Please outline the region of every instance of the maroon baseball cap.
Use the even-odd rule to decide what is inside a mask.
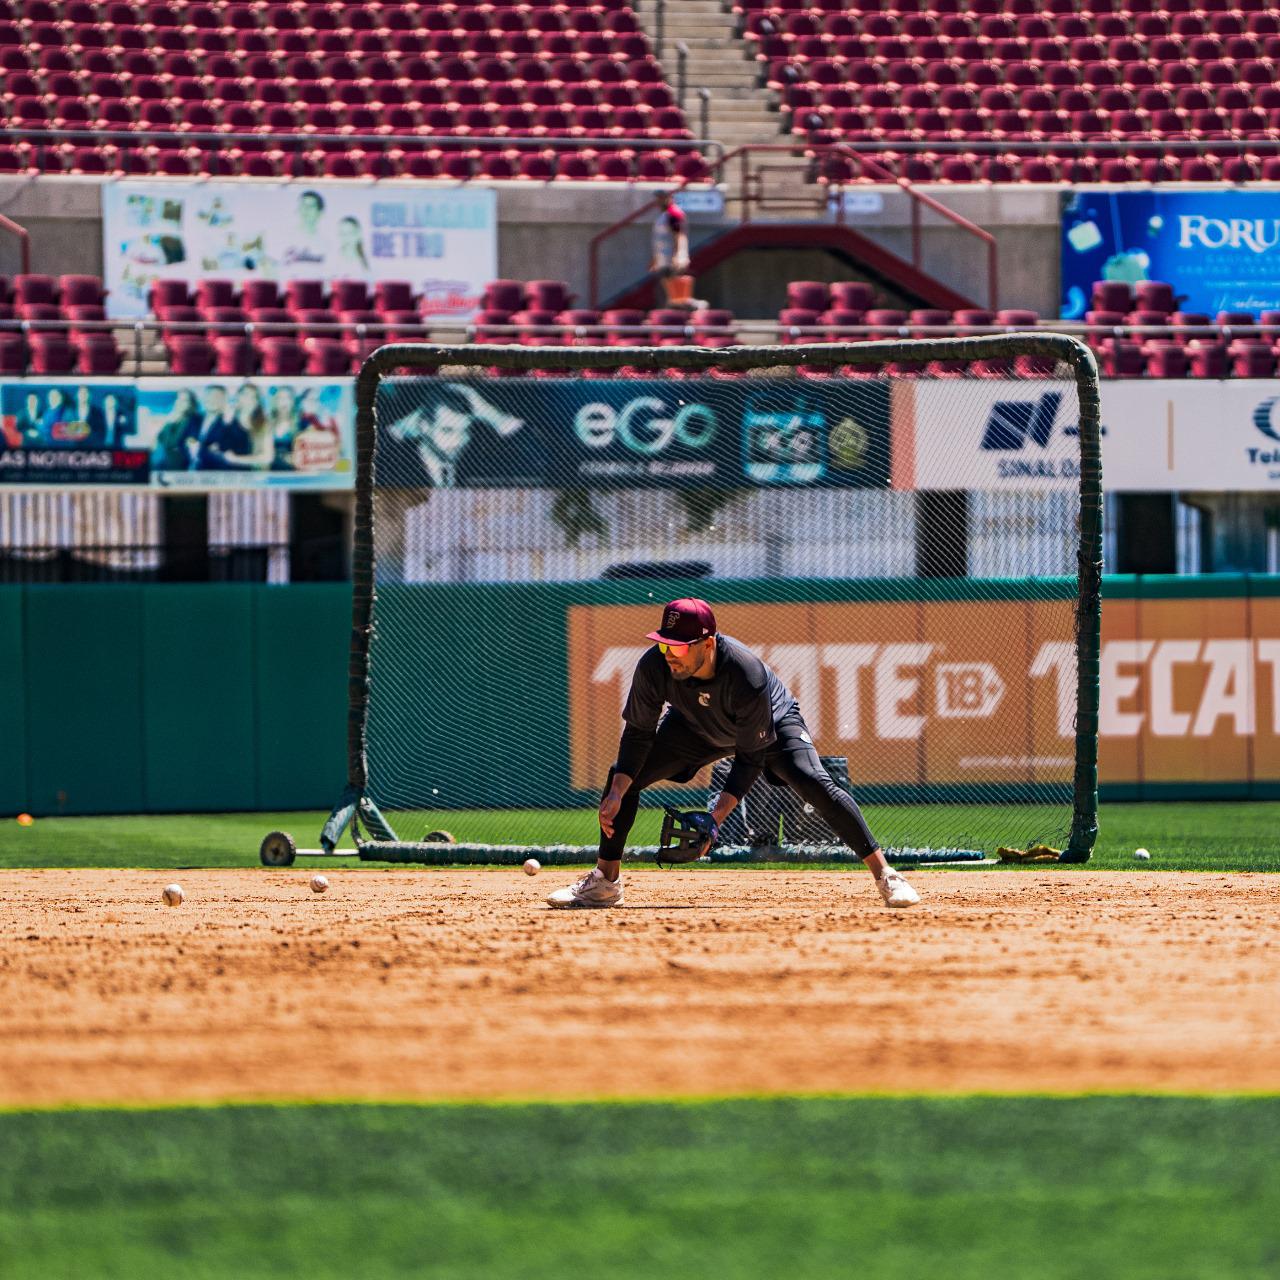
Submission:
[[[682,598],[670,602],[664,607],[662,622],[659,629],[647,634],[647,638],[656,642],[679,644],[691,643],[715,634],[717,629],[715,616],[711,607],[706,601],[695,598]]]

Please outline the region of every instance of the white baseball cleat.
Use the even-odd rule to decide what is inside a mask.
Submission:
[[[889,867],[876,883],[884,903],[891,908],[903,908],[918,904],[921,900],[919,895],[899,872]]]
[[[555,891],[548,896],[547,901],[552,908],[608,908],[623,905],[623,889],[620,877],[617,881],[609,881],[598,868],[594,868],[573,885]]]

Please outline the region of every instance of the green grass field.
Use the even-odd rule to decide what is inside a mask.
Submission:
[[[316,812],[266,814],[166,815],[41,819],[26,828],[9,819],[0,824],[0,867],[212,867],[257,865],[260,840],[271,829],[289,830],[303,847],[318,847],[318,834],[327,814]],[[1100,837],[1091,868],[1114,869],[1280,871],[1280,802],[1189,801],[1176,803],[1120,803],[1103,805],[1100,816]],[[555,839],[570,844],[591,844],[598,836],[594,811],[585,809],[550,814],[546,811],[461,811],[435,817],[464,842],[522,843],[530,830],[548,832],[554,820]],[[634,831],[637,843],[656,843],[659,818],[656,810],[643,811]],[[955,825],[960,830],[974,823],[973,811],[956,807]],[[983,820],[999,830],[1000,806],[989,806]],[[1133,862],[1136,847],[1147,847],[1153,855],[1149,863]],[[929,807],[931,825],[937,826],[940,806]],[[894,825],[901,825],[903,809],[893,811]],[[878,813],[867,809],[874,830]]]
[[[560,1280],[569,1276],[916,1280],[941,1273],[951,1280],[1262,1280],[1280,1273],[1280,1101],[1272,1099],[1120,1098],[776,1099],[665,1104],[261,1107],[0,1114],[0,1273],[8,1280],[99,1277],[251,1280],[262,1277]]]
[[[0,1112],[0,1274],[4,1279],[251,1280],[264,1277],[559,1280],[576,1272],[596,1280],[661,1277],[911,1280],[942,1272],[951,1280],[1258,1280],[1280,1275],[1280,1098],[1024,1097],[736,1099],[731,1101],[520,1105],[318,1105]],[[314,845],[324,813],[43,818],[30,827],[0,823],[0,867],[255,867],[262,834],[279,827]],[[1280,803],[1189,802],[1104,805],[1094,869],[1280,871]],[[508,842],[532,814],[467,812],[441,819],[462,841]],[[559,838],[587,844],[596,832],[590,810],[559,814]],[[655,840],[657,815],[648,812],[637,827],[637,840]],[[1131,857],[1140,844],[1154,854],[1149,864]]]

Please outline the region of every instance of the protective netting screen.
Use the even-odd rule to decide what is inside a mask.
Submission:
[[[1081,513],[1080,374],[1068,363],[1043,354],[963,360],[941,343],[898,344],[894,361],[784,366],[769,348],[741,369],[641,368],[641,352],[600,352],[600,367],[569,370],[555,351],[488,354],[489,367],[445,364],[361,379],[362,394],[375,396],[360,480],[366,537],[357,546],[357,603],[368,575],[367,667],[353,666],[353,722],[364,737],[353,783],[385,817],[382,838],[417,843],[444,829],[464,843],[593,845],[599,836],[595,806],[617,749],[629,680],[668,599],[695,596],[712,602],[720,631],[744,643],[774,669],[795,697],[822,758],[861,803],[873,833],[887,849],[973,849],[1067,843],[1076,795]],[[762,778],[747,796],[730,839],[765,847],[822,844],[835,838],[784,790]],[[713,783],[706,770],[690,783],[647,790],[631,842],[655,844],[661,803],[701,804]]]

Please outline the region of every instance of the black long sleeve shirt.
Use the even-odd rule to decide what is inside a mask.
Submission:
[[[637,664],[623,714],[625,725],[619,748],[617,771],[636,778],[650,753],[664,704],[668,704],[709,745],[735,757],[724,790],[741,800],[762,771],[766,750],[775,740],[774,723],[795,706],[795,700],[776,674],[747,648],[730,637],[717,633],[715,671],[710,679],[675,680],[656,645],[647,650]]]

